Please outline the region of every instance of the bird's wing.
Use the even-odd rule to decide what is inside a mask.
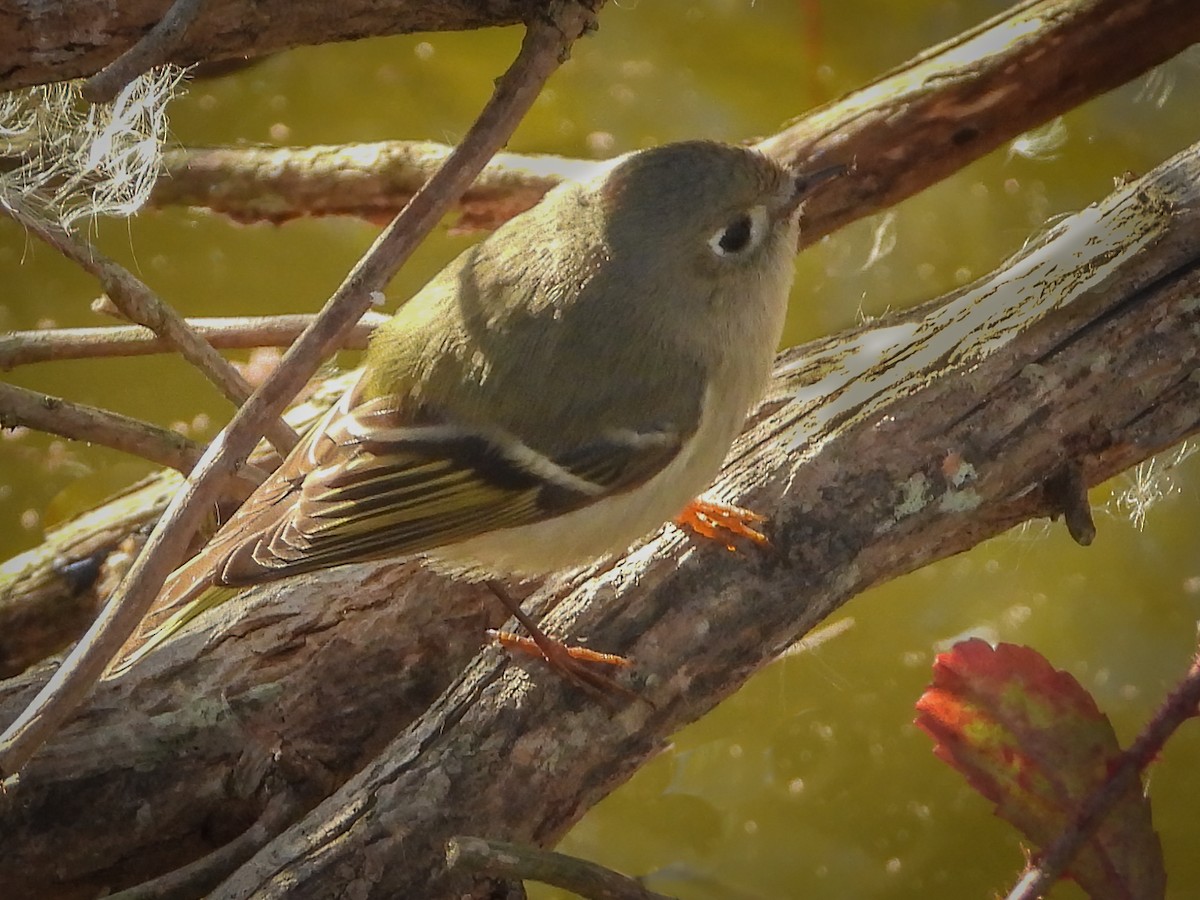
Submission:
[[[331,422],[310,454],[313,463],[285,504],[275,502],[266,522],[232,546],[226,539],[218,581],[228,585],[251,584],[331,566],[388,556],[414,554],[474,537],[485,532],[534,523],[584,506],[601,498],[639,486],[676,458],[685,435],[674,428],[609,433],[588,444],[552,456],[538,452],[509,433],[442,422],[426,410],[415,425],[381,399],[358,406]]]
[[[110,665],[108,675],[114,675],[123,672],[201,613],[226,601],[237,593],[237,588],[226,587],[220,573],[225,561],[248,541],[287,514],[290,502],[301,489],[305,475],[320,457],[327,444],[323,437],[327,428],[347,408],[349,392],[311,427],[294,449],[196,554],[169,575],[150,608]]]
[[[554,456],[543,455],[506,433],[439,422],[425,411],[419,425],[408,422],[383,399],[331,412],[301,443],[196,557],[176,571],[111,672],[120,673],[206,610],[226,602],[240,587],[342,564],[390,556],[415,554],[494,530],[534,523],[643,484],[677,456],[685,434],[670,428],[614,432],[588,444]]]

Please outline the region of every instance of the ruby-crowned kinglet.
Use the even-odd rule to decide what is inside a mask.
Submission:
[[[337,565],[386,557],[423,554],[439,567],[470,578],[541,575],[619,552],[676,515],[711,482],[765,384],[781,331],[792,277],[800,206],[808,188],[834,170],[809,178],[794,175],[758,152],[709,142],[686,142],[629,154],[586,183],[565,183],[454,260],[374,334],[359,381],[311,431],[200,552],[172,575],[122,667],[242,587]]]

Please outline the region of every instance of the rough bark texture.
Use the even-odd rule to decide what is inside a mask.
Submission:
[[[972,545],[1029,517],[1055,513],[1061,473],[1075,467],[1091,485],[1200,429],[1200,385],[1195,334],[1200,325],[1200,150],[1195,150],[1058,226],[1040,243],[984,282],[913,312],[791,351],[782,358],[773,392],[731,458],[720,492],[769,514],[772,551],[734,556],[667,531],[617,564],[541,589],[530,602],[554,632],[634,659],[633,685],[648,700],[599,705],[539,665],[477,646],[497,607],[486,591],[448,582],[411,565],[367,564],[251,591],[117,680],[102,682],[91,702],[0,797],[0,831],[6,838],[0,897],[86,897],[172,869],[245,833],[257,835],[217,870],[233,873],[213,897],[480,896],[490,887],[447,875],[443,843],[456,832],[550,844],[584,811],[634,771],[679,727],[704,713],[854,593]],[[867,177],[829,207],[812,209],[809,238],[847,220],[843,210],[883,192],[912,191],[922,158],[907,157],[911,170]],[[62,543],[34,560],[52,596],[71,597],[92,580],[56,562]],[[44,667],[0,684],[0,721],[10,721],[48,675]],[[868,121],[875,154],[903,155],[914,136],[896,142],[892,120],[870,114],[864,109],[838,122]],[[975,142],[957,143],[944,130],[930,178],[974,158]],[[81,548],[103,548],[121,532],[93,524],[74,535]],[[927,102],[932,128],[939,108],[970,121],[973,112],[959,101]],[[1018,121],[1023,97],[992,87]],[[963,90],[956,79],[920,77],[929,89]],[[1114,15],[1140,3],[1092,3]],[[994,112],[989,141],[1009,126]],[[1178,6],[1179,31],[1197,17]],[[192,896],[211,889],[214,880],[198,879]],[[832,142],[829,123],[813,131]]]
[[[325,0],[212,0],[204,3],[198,17],[167,61],[183,65],[256,57],[300,46],[406,32],[456,30],[521,23],[545,8],[544,0],[341,0],[335,4]],[[170,0],[124,0],[118,3],[80,5],[66,0],[4,0],[0,5],[0,91],[89,76],[108,64],[148,32],[171,5]]]

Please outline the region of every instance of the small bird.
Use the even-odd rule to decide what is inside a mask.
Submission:
[[[615,554],[689,508],[689,501],[709,486],[766,382],[781,333],[792,279],[801,204],[813,186],[844,170],[842,166],[798,176],[754,150],[694,140],[626,154],[588,181],[564,183],[451,262],[372,336],[360,377],[195,557],[171,574],[153,609],[114,665],[120,672],[200,614],[232,597],[240,588],[330,567],[381,558],[423,556],[438,569],[473,580],[536,577]],[[570,671],[568,648],[547,637],[500,592],[549,660]],[[691,511],[737,530],[737,513],[706,505]]]

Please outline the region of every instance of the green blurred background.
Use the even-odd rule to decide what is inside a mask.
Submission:
[[[579,822],[561,849],[649,879],[653,888],[685,898],[866,897],[877,898],[990,897],[1007,888],[1023,861],[1019,837],[930,752],[929,740],[910,724],[934,654],[966,634],[1033,645],[1090,689],[1127,743],[1191,660],[1200,608],[1198,465],[1173,453],[1092,493],[1100,532],[1091,550],[1074,546],[1062,527],[1035,523],[853,600],[815,647],[776,662]],[[864,83],[912,55],[1008,7],[997,0],[911,0],[905,4],[784,0],[619,1],[604,10],[599,33],[579,45],[510,143],[513,150],[600,157],[671,140],[700,136],[735,141],[772,133],[786,120]],[[1126,171],[1143,172],[1199,138],[1200,55],[1194,51],[995,153],[913,200],[832,236],[800,257],[786,342],[796,343],[939,294],[989,271],[1051,218],[1094,202]],[[198,82],[170,108],[173,138],[183,144],[310,144],[405,138],[454,141],[462,135],[519,43],[519,30],[423,35],[293,51],[223,79]],[[314,312],[378,231],[348,218],[243,227],[201,212],[172,210],[90,227],[104,250],[129,265],[185,315]],[[0,438],[0,560],[36,544],[45,529],[150,470],[113,452],[17,431]],[[230,408],[185,364],[167,357],[33,366],[2,375],[7,381],[182,428],[200,439],[212,437]],[[90,280],[6,220],[0,222],[0,330],[102,324],[87,306],[99,291]],[[1172,899],[1200,896],[1193,811],[1200,793],[1195,725],[1174,738],[1149,779],[1156,823],[1164,841]],[[442,233],[430,240],[387,292],[394,307],[469,241]],[[543,900],[567,895],[535,888]],[[1054,897],[1081,896],[1066,885]]]

